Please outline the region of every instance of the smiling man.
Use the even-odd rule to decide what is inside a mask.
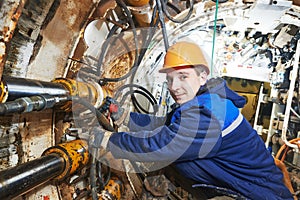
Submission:
[[[205,58],[201,50],[196,44],[187,42],[178,42],[170,47],[166,54],[163,67],[159,72],[166,74],[169,90],[176,103],[173,110],[168,115],[166,121],[161,121],[161,125],[156,127],[151,125],[159,123],[154,118],[140,114],[132,114],[132,122],[135,126],[133,132],[121,132],[117,133],[105,132],[101,146],[111,152],[115,158],[128,159],[132,161],[165,163],[172,164],[185,177],[195,182],[194,187],[201,186],[218,187],[227,188],[237,196],[249,199],[293,199],[292,195],[282,181],[283,177],[282,172],[275,166],[273,158],[266,148],[262,140],[241,113],[239,109],[245,105],[245,99],[228,88],[224,80],[220,78],[207,79],[210,72]]]
[[[194,98],[196,94],[199,89],[199,85],[204,85],[206,82],[207,73],[204,71],[200,73],[200,78],[196,71],[193,67],[189,66],[185,66],[183,67],[179,67],[175,70],[172,70],[167,73],[167,81],[169,90],[172,96],[176,103],[181,104],[182,104]]]

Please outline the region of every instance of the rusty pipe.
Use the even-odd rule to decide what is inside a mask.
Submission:
[[[50,82],[41,81],[32,79],[9,77],[3,77],[3,81],[0,82],[0,102],[7,104],[0,104],[0,115],[3,115],[16,112],[17,113],[36,111],[51,107],[50,102],[56,103],[63,102],[60,108],[66,111],[70,111],[72,108],[72,102],[79,103],[93,111],[101,106],[104,98],[112,95],[109,91],[103,88],[98,84],[92,81],[87,83],[65,78],[58,78]],[[106,130],[115,131],[108,121],[101,112],[96,112],[98,121]],[[14,100],[16,102],[9,102]]]
[[[43,94],[46,94],[54,96],[68,96],[77,97],[81,98],[85,100],[98,109],[102,103],[104,98],[111,95],[109,91],[103,88],[98,84],[92,81],[88,82],[88,83],[66,78],[58,78],[53,80],[49,82],[31,79],[22,78],[10,77],[3,76],[3,79],[0,83],[0,102],[12,101],[19,98],[26,97],[35,96]],[[64,105],[63,109],[69,110],[72,104],[71,103]]]
[[[13,77],[3,76],[0,85],[0,102],[12,101],[19,98],[24,97],[28,97],[43,94],[47,94],[56,96],[67,95],[69,94],[69,91],[61,84],[50,82],[41,81],[32,79],[19,78]]]
[[[44,152],[40,158],[21,164],[17,166],[0,172],[0,199],[11,199],[27,192],[51,180],[63,180],[73,174],[87,164],[89,159],[88,146],[87,142],[83,140],[75,140],[70,142],[60,144],[56,146],[51,147],[44,151]]]
[[[47,155],[32,161],[30,161],[4,171],[0,171],[0,199],[6,200],[11,199],[20,195],[54,178],[63,172],[64,168],[64,162],[63,158],[62,158],[57,155]]]
[[[4,103],[0,103],[0,116],[10,114],[28,112],[36,111],[40,111],[45,109],[52,108],[57,105],[60,104],[67,102],[70,99],[66,96],[54,96],[46,94],[42,94],[42,95],[33,96],[29,97],[25,97],[19,98],[13,101],[9,101]]]

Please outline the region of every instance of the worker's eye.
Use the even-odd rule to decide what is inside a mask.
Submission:
[[[183,81],[189,77],[186,75],[180,75],[179,78],[179,80]]]

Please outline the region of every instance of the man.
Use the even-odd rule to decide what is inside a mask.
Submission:
[[[169,48],[166,54],[163,67],[159,72],[166,73],[168,88],[177,105],[169,115],[165,123],[157,128],[152,127],[153,121],[147,122],[145,117],[141,115],[132,115],[134,125],[141,128],[133,132],[105,133],[101,145],[112,153],[113,157],[145,162],[171,162],[183,176],[194,181],[200,185],[213,186],[226,188],[249,199],[293,199],[292,195],[282,181],[283,177],[281,171],[277,168],[271,155],[266,149],[263,142],[256,132],[238,110],[245,105],[245,99],[227,87],[223,79],[219,78],[207,80],[210,71],[202,51],[197,45],[187,42],[178,42]]]

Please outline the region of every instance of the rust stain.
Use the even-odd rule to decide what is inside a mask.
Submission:
[[[63,42],[68,38],[73,39],[76,34],[80,35],[80,30],[83,24],[88,17],[91,7],[92,9],[93,3],[91,0],[85,1],[79,1],[63,0],[56,13],[54,17],[47,27],[47,31],[43,31],[43,36],[49,40],[57,45],[61,46],[65,44],[71,45],[73,43],[69,41]],[[66,51],[69,50],[69,46],[66,46]]]
[[[54,57],[52,61],[56,67],[56,73],[60,72],[62,73],[55,76],[62,76],[66,66],[67,58],[73,48],[74,43],[80,34],[80,31],[88,18],[93,7],[95,3],[91,0],[82,1],[62,0],[53,17],[44,29],[42,29],[40,33],[43,38],[42,45],[48,45],[50,42],[53,47],[60,50],[56,52]]]
[[[21,16],[22,10],[23,9],[25,4],[25,0],[21,0],[19,4],[16,8],[13,7],[10,12],[6,13],[9,15],[7,16],[11,16],[7,26],[4,26],[3,31],[3,38],[4,42],[9,42],[11,39],[15,29],[16,29],[17,24],[20,16]]]
[[[52,111],[50,110],[46,110],[44,111],[40,111],[37,113],[33,115],[32,113],[24,113],[20,115],[20,118],[24,120],[19,120],[24,122],[23,126],[20,130],[23,141],[32,141],[36,137],[43,135],[51,130],[51,118],[48,117],[52,115]]]
[[[67,200],[72,200],[74,199],[72,195],[73,194],[77,191],[76,190],[73,186],[69,185],[66,183],[62,182],[59,186],[60,191],[62,199]]]
[[[0,42],[0,81],[2,76],[2,75],[5,62],[6,56],[6,46],[4,42]]]
[[[102,77],[111,78],[119,78],[123,76],[129,72],[133,64],[134,58],[134,52],[130,52],[119,56],[114,60],[113,61],[108,63],[108,65],[103,66],[104,70],[103,69],[104,73],[102,76]],[[124,84],[124,81],[119,81],[121,82],[109,82],[107,85],[107,89],[109,89],[111,91],[115,91],[116,89],[117,88]]]
[[[3,69],[5,64],[6,56],[6,47],[12,38],[14,32],[17,26],[18,21],[21,15],[23,9],[26,2],[26,0],[20,0],[18,5],[17,3],[13,4],[13,6],[9,7],[9,5],[6,5],[10,8],[5,15],[6,16],[4,20],[3,18],[3,22],[6,24],[3,26],[3,30],[0,30],[1,35],[0,36],[0,62],[0,80],[1,78],[3,73]]]

